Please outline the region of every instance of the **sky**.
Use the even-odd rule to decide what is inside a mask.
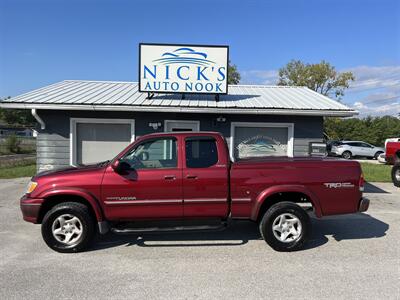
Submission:
[[[313,0],[207,1],[187,1],[78,0],[0,0],[0,97],[13,96],[62,80],[73,79],[121,81],[138,81],[138,46],[139,42],[230,45],[230,61],[236,64],[242,76],[241,83],[275,85],[277,81],[277,70],[294,58],[309,63],[317,63],[325,59],[340,71],[352,71],[356,78],[341,101],[359,111],[361,116],[399,115],[400,111],[400,0]]]

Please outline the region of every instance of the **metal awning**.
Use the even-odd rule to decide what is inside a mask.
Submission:
[[[74,80],[66,80],[24,94],[1,101],[0,106],[6,108],[72,110],[126,111],[161,112],[212,113],[239,114],[260,114],[267,115],[271,114],[292,115],[344,116],[343,117],[356,115],[358,112],[337,101],[304,87],[269,86],[257,85],[229,85],[228,94],[219,96],[218,102],[213,95],[193,94],[185,95],[184,100],[180,94],[157,94],[149,100],[147,94],[138,92],[138,83],[131,82],[96,81]]]

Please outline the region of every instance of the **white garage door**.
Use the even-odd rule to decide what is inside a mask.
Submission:
[[[72,122],[74,133],[72,163],[74,165],[86,165],[111,159],[124,149],[133,139],[134,131],[133,120],[100,120],[76,119]]]

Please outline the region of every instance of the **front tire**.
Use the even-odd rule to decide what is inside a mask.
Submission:
[[[41,230],[43,239],[50,248],[58,252],[65,253],[79,252],[85,249],[91,242],[95,234],[94,220],[89,211],[88,207],[81,203],[69,202],[65,202],[57,205],[47,212],[43,219]]]
[[[301,249],[305,243],[307,241],[311,231],[311,223],[308,214],[299,206],[291,202],[279,202],[269,208],[264,215],[259,225],[259,229],[262,236],[269,246],[270,246],[277,251],[293,251]]]
[[[391,171],[392,180],[393,184],[397,187],[400,187],[400,164],[399,164],[392,166],[392,173]]]

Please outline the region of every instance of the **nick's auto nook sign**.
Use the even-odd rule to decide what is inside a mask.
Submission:
[[[196,93],[219,94],[227,94],[228,46],[210,46],[188,45],[150,44],[141,43],[139,46],[139,92],[162,93]]]

